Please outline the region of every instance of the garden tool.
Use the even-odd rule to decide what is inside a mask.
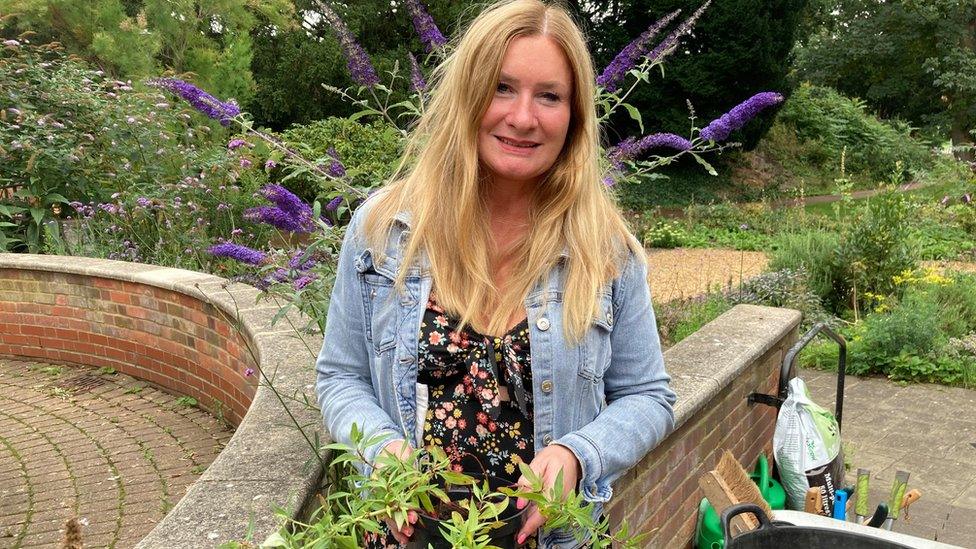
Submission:
[[[855,506],[856,523],[863,523],[867,518],[869,509],[868,500],[868,490],[870,474],[869,469],[859,468],[858,471],[854,497],[856,501]]]
[[[907,483],[909,478],[910,473],[905,471],[899,470],[896,474],[889,499],[889,514],[882,527],[887,530],[891,530],[893,525],[894,520],[898,518],[907,487]]]

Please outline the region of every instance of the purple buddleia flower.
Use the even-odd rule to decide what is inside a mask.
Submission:
[[[307,286],[317,278],[315,275],[304,275],[294,280],[293,286],[295,290],[299,290],[303,289]]]
[[[426,90],[427,85],[420,67],[414,55],[411,53],[408,55],[411,67],[411,86],[418,94],[422,94]]]
[[[318,260],[315,253],[310,254],[305,258],[307,250],[299,249],[292,253],[288,264],[290,269],[304,272],[314,267],[318,262]]]
[[[232,118],[240,114],[240,109],[234,102],[223,102],[192,84],[178,79],[170,78],[157,78],[146,81],[148,85],[167,90],[179,96],[185,100],[193,107],[210,118],[218,121],[225,126],[229,125]]]
[[[671,53],[675,48],[679,40],[685,35],[690,34],[697,21],[710,4],[712,0],[708,0],[700,7],[687,19],[683,22],[662,41],[647,57],[653,61],[659,61]]]
[[[337,178],[345,177],[346,173],[345,167],[340,160],[337,153],[333,147],[330,147],[326,152],[332,159],[327,170],[328,175]]]
[[[314,225],[310,217],[297,217],[287,212],[276,206],[260,206],[247,209],[244,213],[244,218],[248,220],[268,224],[285,231],[297,233],[308,233],[314,231]]]
[[[626,139],[611,149],[608,154],[611,163],[617,170],[624,170],[624,161],[635,159],[643,153],[651,149],[664,147],[680,151],[690,150],[692,146],[688,139],[671,133],[654,133],[638,139],[631,137]]]
[[[340,195],[334,198],[327,203],[325,207],[326,211],[335,211],[343,201],[344,197]]]
[[[751,120],[761,111],[782,102],[784,97],[780,94],[773,92],[760,92],[736,106],[725,114],[709,123],[700,133],[701,138],[707,141],[720,142],[728,138],[732,132],[742,127]]]
[[[618,90],[630,70],[634,68],[639,59],[647,55],[651,40],[680,13],[680,10],[675,10],[651,25],[648,29],[621,50],[597,78],[597,84],[612,92]]]
[[[365,50],[359,45],[351,31],[331,7],[321,0],[316,0],[316,4],[325,21],[330,25],[336,35],[347,61],[347,67],[353,81],[362,86],[371,88],[379,83],[379,78]]]
[[[242,139],[232,139],[227,145],[228,150],[233,150],[242,147],[248,143]]]
[[[261,194],[283,211],[297,219],[307,218],[310,219],[312,214],[311,208],[293,193],[281,185],[277,184],[264,185],[260,191]]]
[[[271,159],[270,159],[266,161],[264,166],[266,170],[270,170],[278,166],[277,162]]]
[[[420,0],[405,0],[404,4],[412,19],[414,27],[426,49],[429,52],[442,47],[448,42],[436,25],[433,19]]]
[[[221,257],[230,258],[242,263],[258,266],[264,263],[267,258],[266,254],[260,251],[241,245],[228,242],[213,245],[207,250],[210,254],[216,257]]]

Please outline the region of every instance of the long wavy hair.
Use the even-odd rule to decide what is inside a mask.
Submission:
[[[400,169],[374,200],[365,223],[366,238],[374,250],[383,250],[396,215],[404,210],[410,212],[411,226],[400,265],[410,265],[423,253],[427,257],[438,302],[451,315],[483,334],[502,334],[510,319],[524,314],[524,299],[537,283],[544,281],[565,252],[564,332],[571,341],[579,341],[598,312],[600,291],[618,272],[629,250],[645,261],[643,249],[629,231],[607,187],[602,183],[599,156],[600,135],[595,104],[595,72],[582,32],[563,8],[536,0],[507,0],[492,5],[472,21],[451,54],[434,72],[432,98],[408,142]],[[571,66],[573,91],[570,127],[562,152],[533,193],[528,234],[504,254],[515,265],[504,287],[497,287],[491,276],[500,258],[492,245],[485,196],[489,181],[479,162],[476,133],[495,92],[504,55],[514,37],[546,35],[560,46]],[[406,270],[401,268],[396,283],[402,292]]]

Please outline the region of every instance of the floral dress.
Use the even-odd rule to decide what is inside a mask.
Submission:
[[[524,320],[500,337],[483,336],[469,327],[457,331],[457,321],[447,316],[431,293],[421,324],[418,359],[418,393],[418,406],[422,408],[426,397],[422,439],[424,446],[436,446],[444,449],[455,471],[486,473],[515,483],[521,474],[517,464],[531,462],[534,455],[531,364],[528,322]],[[367,535],[366,547],[390,549],[399,547],[393,535]],[[534,535],[524,546],[536,547]]]

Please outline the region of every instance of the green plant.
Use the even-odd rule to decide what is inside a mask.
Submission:
[[[347,118],[330,117],[303,125],[296,125],[281,133],[281,138],[288,146],[293,147],[305,157],[318,164],[331,164],[334,159],[329,153],[330,149],[341,159],[347,178],[357,187],[366,190],[377,188],[388,180],[397,166],[402,152],[402,134],[394,127],[379,121],[363,123]],[[283,183],[301,198],[309,202],[317,200],[326,202],[337,196],[333,185],[322,186],[322,180],[307,174],[298,174],[287,179]],[[357,197],[347,196],[349,200]]]
[[[661,220],[643,233],[643,243],[645,247],[661,248],[668,249],[682,246],[686,234],[676,222]]]
[[[761,274],[743,282],[740,288],[729,291],[729,298],[732,304],[744,303],[776,307],[792,308],[800,311],[803,315],[803,328],[807,328],[817,322],[833,322],[833,317],[826,312],[818,295],[808,289],[808,276],[805,270],[782,269]]]
[[[785,233],[775,237],[773,249],[770,254],[769,269],[774,270],[788,269],[796,271],[802,270],[807,274],[806,281],[808,288],[822,300],[836,310],[837,306],[843,271],[838,254],[840,247],[840,237],[837,233],[826,231],[806,231],[797,233]]]
[[[99,375],[114,375],[118,372],[114,367],[105,366],[98,369],[96,373]]]
[[[732,304],[723,292],[715,292],[684,300],[678,300],[654,307],[659,334],[664,348],[672,346],[698,330],[732,307]]]
[[[179,407],[188,408],[195,407],[198,405],[198,401],[194,398],[189,396],[181,396],[174,401],[174,404]]]
[[[857,313],[866,293],[888,295],[894,291],[894,276],[917,267],[918,255],[910,240],[911,207],[905,197],[889,189],[872,198],[855,210],[850,225],[844,232],[837,258],[844,270],[839,295],[835,296],[837,300],[848,300]]]
[[[365,463],[364,448],[378,441],[365,437],[354,425],[350,445],[334,443],[325,447],[333,452],[330,475],[333,481],[327,497],[320,500],[321,506],[307,523],[295,521],[263,542],[262,547],[354,549],[359,547],[364,533],[380,533],[380,520],[389,516],[399,527],[406,523],[408,511],[419,510],[442,519],[441,535],[454,547],[466,549],[490,548],[489,532],[499,526],[502,513],[518,497],[535,503],[547,521],[547,527],[570,527],[580,540],[589,539],[593,548],[638,547],[642,536],[629,536],[625,524],[618,533],[610,534],[608,518],[596,522],[592,517],[593,503],[585,503],[581,494],[562,494],[560,488],[543,489],[542,479],[523,463],[520,470],[532,487],[528,490],[503,487],[495,491],[468,475],[454,471],[444,451],[435,447],[417,451],[411,458],[404,460],[384,451],[370,467],[375,473],[367,477],[359,471]],[[449,486],[468,486],[470,497],[459,499],[448,498]],[[561,473],[554,484],[562,487]]]

